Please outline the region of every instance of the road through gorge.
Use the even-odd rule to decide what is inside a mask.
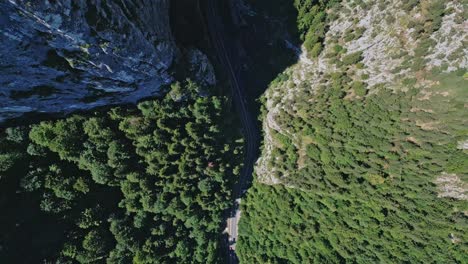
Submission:
[[[233,101],[239,116],[245,137],[246,143],[244,166],[238,181],[233,190],[234,203],[229,211],[227,222],[228,245],[226,247],[226,253],[229,263],[237,263],[238,259],[235,253],[238,234],[238,225],[241,214],[240,207],[241,198],[247,189],[252,177],[254,164],[257,156],[259,132],[253,115],[250,111],[247,103],[245,89],[239,65],[237,53],[239,49],[237,42],[230,39],[226,32],[219,14],[220,6],[218,0],[207,0],[203,2],[205,14],[205,18],[210,37],[218,59],[228,76],[232,91]]]

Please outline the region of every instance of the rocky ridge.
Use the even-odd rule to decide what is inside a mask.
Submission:
[[[0,2],[0,54],[0,86],[0,122],[6,119],[18,117],[25,113],[33,112],[48,113],[64,113],[110,104],[134,102],[145,97],[158,95],[162,86],[172,82],[170,71],[178,52],[176,45],[171,33],[169,17],[170,0],[149,0],[127,1],[123,0],[99,1],[70,0],[58,1],[43,0],[39,1],[8,0]]]

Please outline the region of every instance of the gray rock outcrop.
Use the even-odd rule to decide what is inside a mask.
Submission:
[[[65,113],[110,104],[133,102],[145,97],[158,95],[161,86],[171,82],[172,78],[168,72],[177,54],[177,49],[171,33],[169,18],[169,10],[170,0],[66,0],[57,1],[47,0],[34,1],[12,0],[1,0],[0,5],[0,122],[6,119],[21,116],[24,112]]]

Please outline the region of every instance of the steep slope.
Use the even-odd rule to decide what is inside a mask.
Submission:
[[[0,55],[0,85],[2,86],[0,94],[0,123],[3,119],[16,117],[28,112],[69,112],[103,105],[127,102],[134,102],[142,98],[159,94],[160,87],[173,81],[168,70],[173,64],[177,52],[177,48],[172,36],[169,19],[170,0],[144,1],[50,1],[46,0],[36,1],[9,0],[0,2]]]
[[[298,27],[304,41],[298,62],[280,75],[265,92],[263,116],[264,147],[256,168],[257,179],[244,204],[238,247],[241,263],[289,261],[293,263],[356,262],[424,262],[451,263],[462,262],[466,255],[468,216],[468,154],[466,146],[468,118],[467,42],[466,1],[442,1],[436,0],[394,1],[320,1],[295,1],[298,12]]]

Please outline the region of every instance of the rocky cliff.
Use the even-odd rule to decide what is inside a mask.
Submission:
[[[0,122],[6,119],[20,116],[28,112],[53,113],[59,112],[63,113],[116,103],[134,102],[144,97],[157,95],[161,86],[171,82],[172,78],[168,71],[174,61],[177,51],[171,32],[169,18],[170,0],[87,0],[67,0],[59,1],[45,0],[37,1],[5,0],[0,2]]]

